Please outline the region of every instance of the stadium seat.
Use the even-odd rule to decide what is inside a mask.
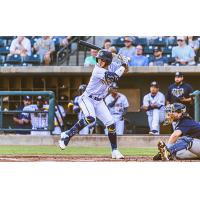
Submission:
[[[20,55],[14,54],[16,55],[9,56],[7,57],[6,62],[6,63],[15,65],[20,64],[21,64],[22,60],[22,59]]]
[[[146,46],[148,47],[144,47],[144,54],[153,54],[153,46]]]
[[[40,65],[41,63],[40,56],[37,54],[33,54],[35,55],[27,56],[25,57],[24,62],[25,63],[35,65]]]
[[[0,40],[0,47],[4,47],[6,42],[5,40],[1,39]]]
[[[4,47],[1,47],[0,50],[0,55],[5,55],[9,54],[10,50],[9,51],[10,47],[8,46]]]
[[[167,44],[166,39],[162,37],[160,37],[152,41],[152,45],[157,46],[166,46]]]
[[[168,60],[169,65],[170,64],[175,63],[175,58],[170,55],[172,54],[170,54],[166,55],[166,56]]]
[[[147,54],[146,57],[147,57],[149,61],[153,59],[153,55]]]
[[[38,38],[32,38],[30,39],[31,45],[32,47],[36,42]]]
[[[172,50],[172,46],[166,46],[168,47],[164,47],[163,50],[163,54],[171,54]]]
[[[147,46],[148,45],[148,41],[147,38],[140,38],[136,37],[134,44],[134,45],[138,45]]]
[[[112,45],[118,47],[123,47],[124,45],[124,37],[120,37],[118,38],[113,40]]]

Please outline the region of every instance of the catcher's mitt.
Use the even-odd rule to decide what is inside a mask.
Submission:
[[[162,160],[160,152],[159,152],[154,156],[153,157],[154,162],[155,161]]]

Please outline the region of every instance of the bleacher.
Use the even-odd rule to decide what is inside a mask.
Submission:
[[[31,36],[25,36],[30,40],[31,44],[32,54],[33,55],[25,57],[25,59],[24,59],[20,56],[16,54],[17,55],[8,56],[8,55],[10,52],[10,47],[12,40],[16,38],[17,37],[11,36],[1,36],[0,39],[0,66],[2,67],[13,66],[38,66],[42,65],[40,58],[40,57],[33,48],[35,43],[40,36],[33,37]],[[52,63],[50,64],[55,65],[56,63],[56,56],[58,51],[62,48],[64,47],[60,46],[59,39],[57,38],[52,38],[53,41],[55,46],[55,52],[51,55],[52,59]]]
[[[148,57],[150,59],[153,55],[153,48],[157,46],[162,48],[163,52],[163,56],[167,57],[170,65],[174,60],[172,57],[172,48],[175,46],[177,46],[177,42],[176,37],[154,37],[156,38],[150,37],[142,37],[132,36],[133,42],[133,46],[142,45],[144,49],[144,55]],[[113,40],[112,45],[116,47],[117,51],[118,50],[123,47],[124,47],[124,36],[122,36],[115,39]],[[198,40],[200,44],[200,37],[198,37]],[[198,62],[197,65],[199,64]]]

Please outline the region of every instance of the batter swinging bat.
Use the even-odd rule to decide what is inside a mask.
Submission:
[[[102,48],[99,47],[95,45],[82,40],[80,40],[79,43],[80,44],[89,48],[93,49],[98,50],[98,51],[102,49]],[[112,53],[113,57],[116,57],[120,60],[124,62],[127,62],[127,64],[130,60],[130,58],[128,57],[123,56],[123,55]]]

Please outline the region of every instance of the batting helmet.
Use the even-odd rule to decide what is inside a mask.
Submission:
[[[99,58],[100,59],[101,59],[105,61],[108,65],[111,64],[112,60],[112,53],[110,51],[104,50],[100,50],[97,55],[96,58],[97,63]]]
[[[78,89],[81,94],[86,90],[87,85],[85,84],[81,84]]]

